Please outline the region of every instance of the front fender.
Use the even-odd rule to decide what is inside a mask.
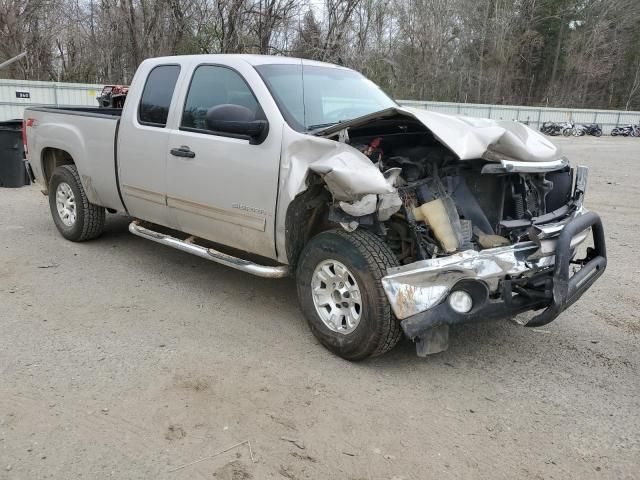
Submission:
[[[279,261],[287,263],[286,248],[286,216],[288,207],[294,199],[308,188],[307,179],[310,173],[316,173],[321,177],[335,200],[353,202],[368,194],[389,194],[395,192],[395,189],[368,157],[356,149],[347,144],[311,135],[299,133],[285,126],[283,134],[280,169],[276,227],[276,243]]]

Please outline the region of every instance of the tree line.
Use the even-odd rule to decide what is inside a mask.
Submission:
[[[205,53],[251,53],[295,56],[343,64],[362,72],[395,98],[458,102],[640,110],[640,0],[201,0],[0,0],[0,61],[27,50],[27,57],[0,71],[1,76],[21,79],[124,84],[130,82],[138,64],[145,58],[166,55]]]

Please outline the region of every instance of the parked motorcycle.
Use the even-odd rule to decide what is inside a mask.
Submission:
[[[574,132],[574,136],[580,136],[589,135],[599,137],[602,135],[602,129],[601,125],[597,124],[584,124],[582,125],[576,125]]]
[[[553,122],[544,122],[539,130],[544,134],[553,136],[560,135],[568,136],[572,135],[575,127],[575,124],[572,122],[563,122],[559,123]]]
[[[545,134],[548,135],[554,136],[560,134],[561,132],[559,125],[554,122],[544,122],[540,128],[540,131]]]
[[[587,134],[587,130],[585,125],[576,125],[572,132],[573,136],[577,137],[581,136],[585,136]]]
[[[631,136],[636,137],[640,136],[640,125],[626,124],[628,125],[623,125],[615,127],[611,132],[611,136],[627,136],[625,137]]]
[[[560,124],[562,127],[562,135],[566,137],[573,135],[576,129],[575,123],[571,122],[565,122]]]

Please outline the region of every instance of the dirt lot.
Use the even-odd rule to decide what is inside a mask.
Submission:
[[[107,233],[97,241],[78,245],[63,240],[52,225],[46,200],[35,187],[0,191],[0,479],[58,478],[179,479],[346,479],[350,480],[452,478],[632,479],[640,477],[640,317],[638,238],[640,234],[640,139],[558,139],[573,162],[591,166],[587,206],[604,216],[610,263],[606,274],[580,301],[548,327],[531,330],[506,321],[458,328],[452,332],[450,351],[424,359],[415,356],[413,345],[406,341],[385,357],[353,365],[329,354],[312,337],[298,310],[293,281],[259,279],[132,236],[125,217],[109,216]],[[246,444],[179,470],[174,469],[225,449],[249,439],[254,461]]]

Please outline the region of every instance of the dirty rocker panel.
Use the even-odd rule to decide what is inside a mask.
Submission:
[[[126,184],[122,184],[121,188],[122,192],[126,195],[158,204],[162,205],[166,205],[166,198],[163,193],[150,190],[146,189],[136,186]]]

